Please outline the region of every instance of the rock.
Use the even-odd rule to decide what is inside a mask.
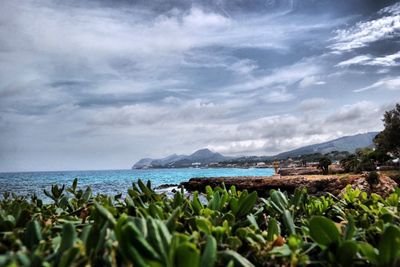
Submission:
[[[388,196],[389,195],[394,191],[397,186],[397,183],[393,180],[387,176],[383,175],[380,175],[379,179],[379,183],[370,185],[367,181],[367,175],[369,174],[363,174],[358,176],[351,184],[352,188],[354,189],[358,189],[369,194],[374,193],[375,193],[384,197]],[[345,192],[345,188],[344,187],[341,191],[340,195],[344,193]]]
[[[332,174],[340,174],[345,173],[344,167],[343,169],[342,167],[337,165],[338,164],[333,164],[329,166],[329,173]]]
[[[174,187],[178,187],[178,184],[164,184],[160,185],[154,188],[157,190],[160,189],[164,189]]]
[[[322,174],[322,172],[321,170],[314,167],[299,167],[295,168],[282,168],[279,170],[279,174],[283,176],[287,176],[304,175],[315,175]]]
[[[348,184],[353,182],[357,177],[351,176],[340,178],[337,176],[324,176],[320,175],[310,176],[283,176],[251,177],[203,178],[193,178],[186,182],[180,183],[187,191],[205,191],[205,187],[208,186],[214,187],[222,185],[223,182],[227,188],[233,185],[239,190],[257,191],[261,195],[267,195],[271,189],[278,189],[292,193],[294,192],[296,188],[307,188],[308,193],[316,195],[324,194],[326,191],[335,195],[340,194],[341,190]]]

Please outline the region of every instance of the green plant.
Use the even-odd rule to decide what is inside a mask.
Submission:
[[[292,195],[273,189],[267,198],[259,198],[256,192],[238,191],[234,186],[228,189],[223,185],[215,188],[207,187],[205,194],[195,192],[188,197],[183,190],[175,192],[172,197],[153,191],[150,182],[145,183],[139,180],[130,187],[126,195],[93,195],[90,188],[82,189],[78,187],[78,181],[74,180],[71,187],[55,186],[47,194],[51,202],[42,201],[36,196],[28,197],[6,194],[0,201],[0,266],[142,266],[304,266],[309,264],[319,266],[399,266],[400,231],[399,225],[400,193],[399,189],[385,198],[348,187],[339,199],[331,195],[309,196],[305,189],[298,189]]]
[[[377,148],[385,154],[389,152],[396,157],[400,157],[400,104],[396,104],[395,108],[389,111],[385,112],[383,121],[385,126],[384,130],[375,137],[374,142]]]

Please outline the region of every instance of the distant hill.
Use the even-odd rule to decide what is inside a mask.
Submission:
[[[379,133],[377,132],[367,132],[369,133],[360,134],[349,136],[342,137],[337,139],[326,142],[321,143],[302,147],[292,150],[275,155],[274,158],[278,158],[283,159],[289,157],[296,157],[302,155],[317,153],[325,154],[334,151],[347,151],[351,153],[354,153],[356,149],[361,148],[369,147],[373,146],[373,141],[374,137]]]
[[[192,166],[193,163],[207,164],[212,163],[216,163],[230,159],[232,157],[226,157],[217,152],[213,152],[208,149],[200,149],[190,155],[178,155],[174,154],[167,157],[161,159],[157,159],[145,158],[140,160],[134,164],[132,168],[135,169],[155,167],[187,167]]]
[[[337,139],[322,143],[302,147],[289,151],[278,154],[274,156],[261,156],[239,157],[228,157],[216,152],[213,152],[208,149],[200,149],[190,155],[181,155],[173,154],[167,157],[159,159],[145,158],[140,160],[133,165],[132,169],[150,168],[181,167],[190,167],[194,163],[207,164],[228,161],[266,161],[274,159],[274,158],[283,159],[290,157],[297,157],[303,155],[318,153],[325,154],[334,151],[346,151],[352,153],[354,153],[356,149],[373,146],[373,139],[379,132],[368,132],[368,133],[342,137]]]

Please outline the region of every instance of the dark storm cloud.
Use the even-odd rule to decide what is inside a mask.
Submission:
[[[228,154],[271,154],[303,145],[323,141],[343,135],[380,129],[382,111],[399,99],[399,5],[392,1],[355,0],[349,1],[308,0],[196,1],[131,1],[127,0],[53,1],[17,1],[5,0],[0,11],[0,148],[0,170],[67,168],[125,168],[142,156],[163,156],[172,152],[188,153],[203,146]]]

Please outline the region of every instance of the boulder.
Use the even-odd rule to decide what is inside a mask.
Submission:
[[[397,183],[393,180],[387,176],[383,175],[379,175],[379,182],[375,184],[369,184],[368,182],[367,175],[369,174],[362,174],[356,179],[351,183],[352,188],[354,189],[358,189],[369,194],[374,193],[378,194],[384,197],[388,196],[389,195],[394,191],[397,186]],[[346,188],[342,189],[340,195],[344,193],[345,189]]]
[[[276,176],[256,177],[226,177],[204,178],[193,178],[186,182],[180,183],[187,191],[205,191],[206,186],[216,187],[217,186],[221,186],[224,182],[226,189],[233,185],[239,190],[257,191],[261,195],[267,195],[271,189],[278,189],[292,194],[296,188],[306,188],[309,194],[316,195],[321,195],[326,193],[330,193],[337,196],[344,192],[345,187],[350,183],[354,188],[358,188],[369,193],[376,193],[385,196],[393,191],[397,184],[391,179],[385,176],[381,176],[379,184],[373,185],[369,185],[365,175],[349,175],[343,176],[329,175],[325,176],[321,175],[310,175],[284,176],[274,175]]]

